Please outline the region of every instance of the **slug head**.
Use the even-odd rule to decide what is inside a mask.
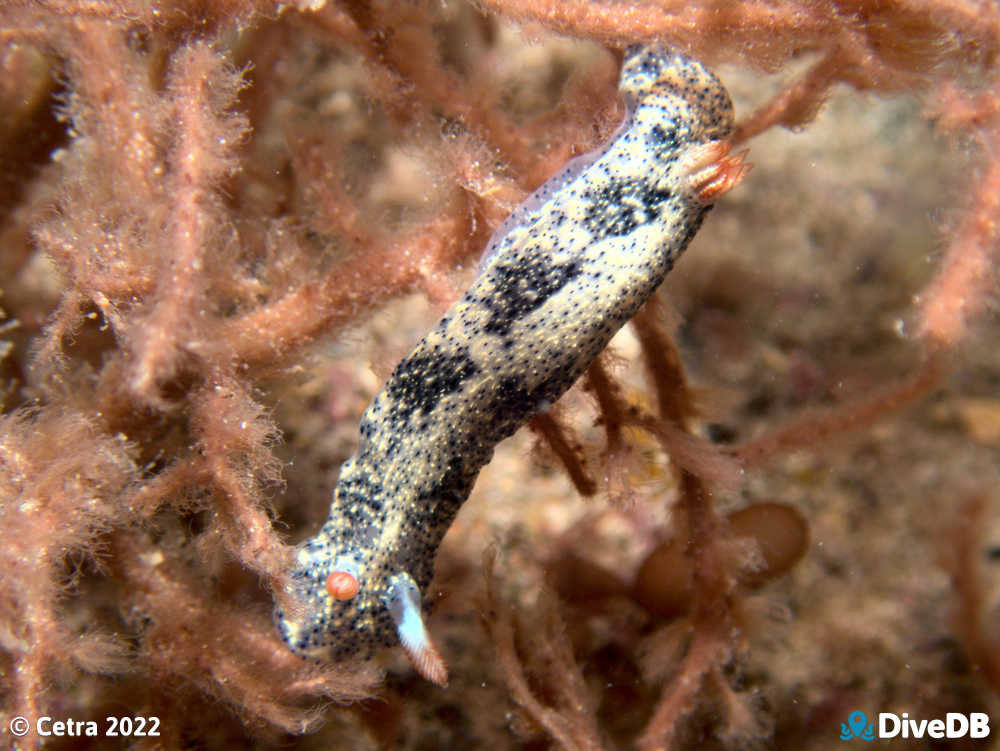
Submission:
[[[338,660],[371,657],[378,647],[400,643],[418,671],[429,680],[443,686],[447,681],[447,670],[423,623],[420,590],[412,576],[405,570],[392,571],[389,561],[364,560],[363,556],[337,553],[337,548],[357,547],[339,545],[326,534],[321,534],[298,547],[294,566],[276,618],[279,631],[291,650],[304,657]]]

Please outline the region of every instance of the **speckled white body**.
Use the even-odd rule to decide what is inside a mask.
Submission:
[[[628,107],[627,119],[608,145],[565,166],[505,221],[487,247],[480,273],[468,291],[400,363],[361,419],[359,451],[342,466],[329,521],[299,549],[291,593],[301,607],[277,614],[280,631],[293,651],[335,659],[370,655],[376,647],[398,641],[393,613],[404,590],[419,603],[419,590],[430,584],[437,547],[497,443],[561,396],[656,289],[697,230],[708,207],[691,185],[687,158],[708,143],[727,137],[732,127],[732,106],[723,85],[697,62],[659,48],[631,48],[626,55],[619,86]],[[331,571],[348,571],[358,580],[359,592],[347,601],[334,600],[324,586]]]

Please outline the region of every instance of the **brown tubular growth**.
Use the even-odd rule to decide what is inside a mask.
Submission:
[[[587,613],[565,620],[549,595],[533,609],[503,605],[498,576],[490,579],[487,644],[465,624],[450,634],[468,657],[453,668],[449,693],[417,688],[393,668],[401,737],[438,740],[459,727],[494,747],[511,744],[508,697],[522,710],[536,742],[583,748],[681,748],[703,741],[740,749],[760,738],[714,708],[734,705],[744,642],[766,653],[768,640],[746,626],[713,494],[774,470],[792,450],[820,458],[837,435],[866,430],[942,389],[930,416],[936,441],[963,431],[947,411],[949,388],[980,387],[992,398],[995,371],[975,343],[996,298],[1000,18],[992,4],[838,2],[835,12],[813,2],[586,2],[582,0],[481,0],[476,4],[182,0],[170,3],[41,0],[0,7],[0,263],[2,270],[0,464],[0,673],[10,677],[0,692],[4,717],[159,715],[163,748],[335,745],[364,732],[338,704],[371,694],[380,678],[374,667],[316,665],[294,658],[277,639],[268,611],[281,592],[291,541],[325,513],[336,464],[321,413],[296,380],[328,357],[314,345],[364,328],[370,314],[409,291],[432,290],[472,263],[505,213],[572,155],[589,150],[617,125],[613,56],[599,49],[659,39],[713,65],[727,61],[753,73],[808,67],[739,124],[734,145],[779,127],[808,128],[834,89],[914,95],[934,125],[974,156],[956,186],[942,182],[940,257],[921,258],[905,296],[917,292],[915,346],[934,353],[897,382],[876,370],[869,381],[887,385],[857,399],[779,419],[763,413],[764,433],[721,447],[690,433],[699,416],[679,346],[653,308],[635,320],[650,405],[640,404],[604,358],[587,376],[603,433],[593,452],[557,421],[548,430],[566,449],[561,464],[580,493],[598,495],[606,473],[615,499],[642,498],[630,472],[647,448],[636,434],[651,434],[678,476],[672,510],[685,557],[698,571],[678,658],[648,682],[639,667],[637,630],[624,612],[607,630]],[[944,455],[929,499],[962,523],[952,536],[955,621],[923,632],[937,603],[914,595],[894,602],[905,619],[882,645],[911,650],[919,673],[859,658],[870,674],[801,663],[817,697],[812,705],[784,703],[777,664],[752,676],[784,719],[769,743],[803,749],[840,722],[846,684],[870,690],[873,703],[906,699],[907,674],[923,680],[920,697],[990,703],[998,680],[980,555],[994,498],[991,475],[954,511],[955,486]],[[374,200],[374,184],[405,183],[385,167],[399,153],[415,154],[439,192],[428,202]],[[533,45],[522,59],[508,25],[521,23],[533,39],[561,33],[593,43],[586,56],[569,57],[564,43]],[[823,551],[817,587],[856,565],[862,534],[833,538],[851,557]],[[641,720],[622,732],[608,706],[622,687]],[[955,678],[954,658],[928,662],[948,643],[959,643],[978,671]],[[808,227],[816,274],[842,250]],[[799,588],[792,635],[823,608]],[[875,190],[865,194],[894,235],[903,226]],[[616,683],[602,671],[599,650],[635,672]],[[885,449],[904,491],[910,465]],[[727,215],[746,232],[759,231],[743,208]],[[304,109],[319,118],[313,128],[289,126]],[[764,188],[760,166],[741,194]],[[613,634],[597,649],[578,635]],[[43,741],[30,734],[21,747],[39,749]],[[431,194],[418,179],[407,195]],[[921,569],[906,581],[934,579]],[[339,391],[365,392],[354,380]],[[496,647],[498,681],[489,675]],[[370,155],[359,167],[346,155]]]

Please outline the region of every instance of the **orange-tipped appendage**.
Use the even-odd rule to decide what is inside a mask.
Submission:
[[[711,203],[738,184],[754,166],[745,161],[750,150],[745,149],[730,157],[731,142],[727,139],[711,142],[699,148],[687,159],[685,166],[690,172],[690,185],[703,203]]]
[[[359,584],[355,576],[348,572],[342,571],[334,571],[328,577],[326,581],[326,587],[327,591],[333,599],[341,601],[351,599],[359,592]]]
[[[428,639],[424,644],[418,645],[402,643],[403,648],[418,673],[426,679],[439,686],[446,687],[448,683],[448,673],[446,664],[434,644]]]

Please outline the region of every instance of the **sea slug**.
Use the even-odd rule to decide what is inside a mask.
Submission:
[[[712,202],[741,179],[748,168],[741,155],[728,157],[733,119],[731,100],[720,81],[697,62],[664,48],[635,46],[626,50],[619,87],[627,108],[626,118],[607,145],[570,161],[514,211],[493,234],[473,285],[397,367],[361,418],[359,449],[341,468],[329,519],[316,535],[299,546],[283,608],[275,614],[281,634],[294,653],[334,660],[369,656],[380,646],[400,642],[420,673],[443,685],[448,673],[422,622],[421,592],[431,581],[437,547],[498,442],[559,399],[656,289],[698,229]]]

